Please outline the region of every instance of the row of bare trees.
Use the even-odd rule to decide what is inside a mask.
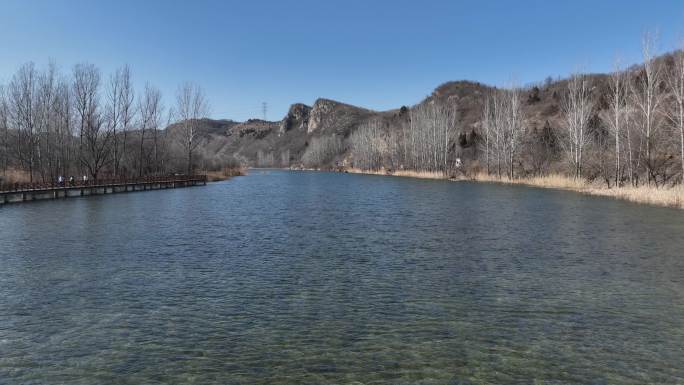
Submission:
[[[406,111],[408,120],[390,127],[388,121],[374,120],[363,123],[348,139],[350,161],[355,167],[371,170],[383,168],[451,173],[461,165],[464,172],[486,169],[486,173],[509,178],[540,176],[553,172],[565,173],[577,179],[602,180],[610,187],[645,184],[659,186],[684,182],[684,49],[662,56],[655,56],[655,37],[646,34],[642,43],[643,63],[623,70],[618,64],[610,76],[575,74],[557,83],[548,82],[544,87],[553,90],[554,101],[544,111],[546,121],[541,130],[537,128],[540,114],[527,105],[540,101],[539,88],[533,91],[514,86],[494,89],[484,97],[478,132],[468,136],[457,115],[457,99],[429,100]],[[474,140],[476,150],[469,159],[462,157],[464,147],[472,146]],[[535,94],[524,101],[524,93]]]
[[[684,51],[680,50],[660,58],[654,55],[655,39],[647,33],[642,43],[643,64],[624,71],[618,64],[608,79],[607,108],[598,112],[600,123],[611,134],[613,165],[612,173],[613,185],[620,186],[627,183],[633,185],[639,184],[640,176],[645,177],[647,185],[663,185],[683,181],[684,173]],[[597,109],[591,98],[587,96],[587,104],[593,109]]]
[[[484,102],[482,121],[484,155],[488,174],[492,171],[492,163],[496,170],[496,174],[501,177],[503,168],[509,178],[513,178],[515,174],[515,166],[516,158],[520,156],[522,134],[524,130],[520,90],[516,87],[497,90]]]
[[[302,157],[302,164],[308,168],[317,168],[319,165],[330,164],[337,155],[344,151],[343,142],[340,137],[336,135],[331,136],[317,137],[312,138],[307,148]]]
[[[551,134],[557,141],[559,153],[556,159],[567,164],[573,178],[601,178],[610,186],[636,185],[643,183],[657,186],[682,182],[684,174],[684,51],[678,50],[671,54],[658,57],[654,54],[655,39],[647,33],[642,43],[643,63],[625,70],[616,63],[615,70],[606,78],[576,73],[566,80],[559,104],[558,130]],[[534,157],[536,142],[528,140],[516,141],[515,136],[531,136],[530,129],[523,124],[526,120],[519,108],[519,87],[493,91],[484,104],[482,122],[483,140],[481,145],[488,174],[492,163],[496,164],[496,173],[501,177],[501,158],[509,169],[508,178],[514,177],[514,162],[523,174],[528,171],[522,161],[513,162],[516,152]],[[516,129],[512,128],[514,120],[522,124]],[[518,152],[516,143],[523,146]]]
[[[458,132],[458,114],[455,102],[440,103],[434,100],[417,106],[408,111],[408,123],[394,128],[383,127],[383,123],[379,120],[371,120],[362,124],[349,138],[349,146],[351,158],[354,166],[362,169],[375,170],[382,168],[415,170],[420,171],[449,173],[457,166],[458,158],[453,150]]]
[[[86,63],[76,64],[69,75],[62,74],[53,62],[40,71],[32,62],[22,65],[6,85],[0,85],[0,175],[23,174],[30,181],[54,181],[58,176],[81,175],[96,179],[105,175],[113,177],[152,175],[183,170],[188,173],[193,172],[196,165],[194,154],[199,143],[198,124],[209,112],[208,102],[202,89],[189,83],[179,87],[174,108],[165,109],[160,90],[148,83],[140,93],[135,91],[130,67],[124,65],[105,79],[95,65]],[[163,128],[174,121],[176,129],[171,132]]]

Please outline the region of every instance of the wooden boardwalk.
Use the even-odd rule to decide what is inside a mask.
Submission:
[[[163,189],[206,185],[207,179],[206,175],[175,175],[171,176],[159,176],[135,178],[101,179],[94,181],[79,181],[69,182],[68,180],[61,184],[56,183],[28,183],[0,184],[0,205],[8,203],[21,202],[46,199],[55,199],[82,196]]]

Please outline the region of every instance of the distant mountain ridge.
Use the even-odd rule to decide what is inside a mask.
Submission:
[[[336,135],[343,139],[347,137],[362,124],[370,120],[379,120],[384,127],[391,128],[403,123],[408,123],[409,109],[414,107],[400,106],[396,109],[385,111],[376,111],[320,97],[311,106],[301,103],[292,104],[287,114],[279,121],[266,121],[259,119],[250,119],[244,122],[237,122],[230,120],[222,120],[202,119],[201,129],[203,145],[210,155],[233,156],[248,166],[274,166],[283,167],[299,165],[308,145],[313,138],[326,137]],[[461,131],[466,132],[477,128],[483,96],[494,88],[480,83],[465,81],[456,81],[442,84],[420,103],[443,102],[454,98],[458,106]],[[261,158],[272,158],[267,154],[271,154],[275,164],[267,164]],[[286,162],[283,158],[283,153],[287,158]]]
[[[248,166],[273,166],[277,167],[300,166],[306,149],[313,139],[337,136],[344,141],[362,124],[371,120],[379,121],[383,129],[391,130],[409,122],[411,109],[429,103],[455,103],[458,113],[459,151],[472,151],[471,139],[480,136],[483,103],[487,95],[497,88],[474,81],[461,80],[443,83],[433,90],[424,100],[413,106],[402,106],[386,111],[376,111],[324,98],[317,99],[311,106],[301,103],[292,104],[287,113],[280,121],[268,121],[253,119],[244,122],[204,119],[202,125],[203,139],[206,150],[222,156],[233,156]],[[522,99],[526,130],[532,132],[546,127],[557,131],[561,124],[561,106],[562,96],[567,88],[567,79],[548,80],[522,89]],[[607,106],[605,98],[609,93],[608,74],[589,74],[593,91],[597,96],[597,114]],[[672,58],[671,52],[656,59],[668,65]],[[638,68],[633,66],[625,70],[631,77],[638,76]],[[336,159],[341,160],[346,156],[344,147]]]

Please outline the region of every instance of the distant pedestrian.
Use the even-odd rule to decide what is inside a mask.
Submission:
[[[85,173],[82,177],[82,180],[84,185],[87,184],[88,180],[87,174],[86,176]]]
[[[60,175],[57,179],[58,183],[59,186],[62,187],[64,186],[64,177]]]
[[[69,184],[70,186],[74,186],[75,179],[74,176],[70,176],[69,180]]]

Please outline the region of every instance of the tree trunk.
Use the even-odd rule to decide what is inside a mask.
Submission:
[[[616,158],[615,175],[615,186],[618,187],[620,186],[619,182],[620,166],[620,154],[619,137],[618,132],[619,134],[619,130],[616,129],[616,134],[615,141],[616,147],[615,154]]]
[[[143,173],[143,158],[144,142],[145,130],[144,126],[141,130],[140,148],[139,151],[139,177],[142,177]]]

